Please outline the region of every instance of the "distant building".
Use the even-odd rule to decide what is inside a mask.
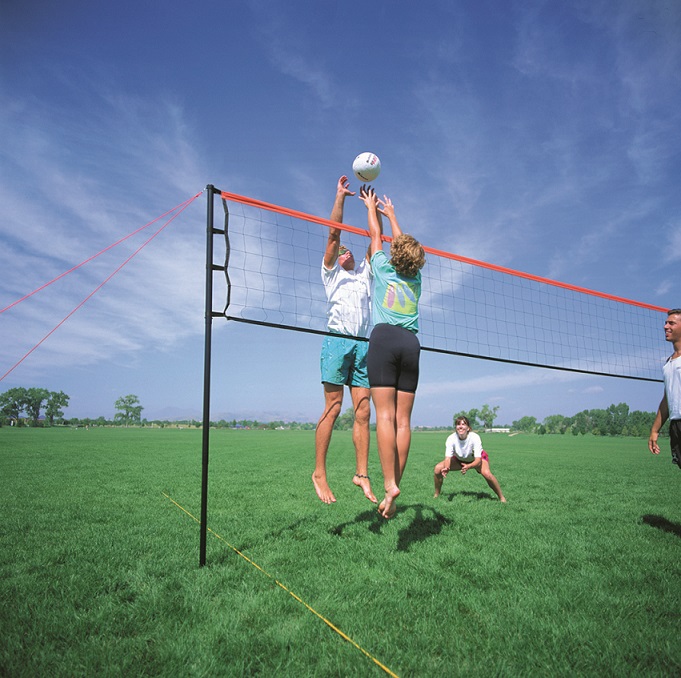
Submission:
[[[510,428],[489,428],[484,430],[485,433],[510,433]]]

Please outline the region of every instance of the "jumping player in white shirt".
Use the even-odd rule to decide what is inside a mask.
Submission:
[[[370,395],[367,367],[368,341],[362,341],[353,337],[368,337],[371,323],[370,293],[372,276],[368,252],[356,266],[352,252],[340,244],[340,228],[330,228],[321,271],[328,302],[328,330],[338,336],[325,336],[321,353],[321,378],[324,390],[325,406],[317,425],[315,436],[315,469],[311,477],[317,496],[326,504],[334,503],[336,499],[327,481],[326,460],[334,425],[341,412],[345,385],[349,388],[354,410],[353,439],[356,455],[356,471],[352,482],[362,489],[368,500],[378,503],[371,489],[368,467],[370,432]],[[345,197],[356,195],[350,191],[347,176],[340,176],[330,220],[342,223]]]

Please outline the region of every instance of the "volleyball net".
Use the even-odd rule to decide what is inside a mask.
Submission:
[[[423,273],[419,337],[423,350],[545,368],[650,381],[661,381],[660,370],[666,347],[661,332],[666,309],[513,270],[434,249],[423,244],[428,259]],[[212,313],[235,321],[323,334],[327,333],[327,302],[321,276],[322,261],[330,225],[342,229],[341,240],[360,260],[370,243],[367,229],[336,222],[213,188],[221,200],[225,217],[224,229],[214,229],[214,233],[225,237],[216,243],[214,270],[225,271],[225,307]]]

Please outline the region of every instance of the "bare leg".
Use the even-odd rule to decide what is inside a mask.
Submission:
[[[434,474],[435,490],[434,497],[437,498],[440,494],[444,478],[450,473],[454,471],[461,471],[462,465],[456,456],[449,458],[450,467],[447,471],[444,460],[436,465],[434,469]]]
[[[485,479],[490,488],[495,492],[499,499],[503,503],[507,503],[496,477],[492,473],[488,461],[482,459],[482,467],[480,473]]]
[[[327,481],[326,470],[326,459],[334,424],[341,411],[343,396],[343,386],[324,383],[325,409],[318,422],[315,434],[315,469],[312,475],[313,484],[318,497],[323,502],[329,504],[336,501]]]
[[[372,491],[368,471],[368,463],[370,440],[370,390],[362,387],[350,387],[350,391],[353,402],[354,412],[353,439],[356,457],[356,472],[353,478],[353,483],[362,489],[366,497],[374,503],[378,502]]]
[[[411,437],[411,415],[416,394],[398,390],[396,394],[396,441],[399,463],[399,475],[397,479],[397,484],[399,485],[405,469],[410,449]]]
[[[445,476],[446,475],[442,473],[445,466],[444,460],[435,465],[434,472],[434,497],[436,498],[440,496],[440,494]]]
[[[387,387],[371,388],[371,393],[376,411],[378,452],[384,478],[385,497],[379,506],[379,513],[386,518],[390,518],[395,513],[394,501],[400,493],[398,485],[400,474],[400,466],[397,445],[396,422],[396,389]]]

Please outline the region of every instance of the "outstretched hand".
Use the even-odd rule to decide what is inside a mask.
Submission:
[[[344,196],[354,196],[355,192],[350,190],[349,185],[349,181],[348,176],[344,175],[339,178],[337,186],[337,193]]]
[[[364,184],[360,187],[359,199],[363,201],[367,209],[378,209],[378,202],[379,202],[374,189],[370,185]]]
[[[377,201],[379,206],[378,208],[379,212],[385,216],[390,220],[394,219],[395,215],[394,206],[391,200],[388,196],[384,195],[383,200],[379,199]]]

